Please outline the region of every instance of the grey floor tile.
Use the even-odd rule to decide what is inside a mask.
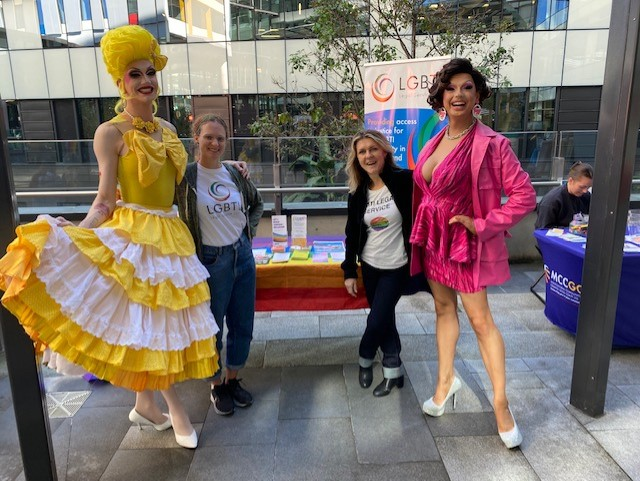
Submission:
[[[402,312],[398,312],[396,315],[396,324],[398,331],[400,335],[422,335],[426,334],[424,329],[418,320],[418,319],[414,313]]]
[[[349,480],[354,478],[351,467],[357,463],[354,439],[350,420],[346,418],[341,419],[334,418],[330,419],[311,419],[283,420],[279,421],[275,460],[275,480]]]
[[[560,480],[570,479],[583,480],[610,480],[627,479],[623,472],[607,453],[584,428],[549,389],[531,389],[518,391],[510,396],[510,404],[518,424],[523,433],[524,439],[521,449],[530,464],[541,479]]]
[[[280,402],[278,415],[280,419],[333,418],[345,418],[349,416],[349,410],[342,366],[326,366],[316,367],[311,366],[307,367],[291,367],[282,369],[282,378]]]
[[[546,332],[524,332],[510,331],[502,333],[505,344],[507,358],[513,358],[536,357],[548,356],[552,357],[573,355],[575,348],[575,341],[573,337],[563,332],[550,331]],[[465,359],[480,359],[476,336],[474,333],[466,333],[462,332],[457,345],[457,350],[461,357]]]
[[[319,316],[315,315],[301,315],[293,312],[291,316],[287,316],[275,317],[267,319],[256,319],[254,324],[253,337],[259,341],[266,341],[276,339],[299,339],[316,338],[320,336],[319,320]]]
[[[0,413],[1,413],[11,408],[12,404],[12,400],[10,383],[7,375],[3,375],[5,376],[0,377]]]
[[[516,358],[507,358],[505,364],[505,368],[507,373],[516,372],[528,372],[532,371],[530,367],[522,359]],[[465,360],[464,363],[472,374],[486,374],[484,363],[481,359],[474,359],[472,360]]]
[[[623,392],[634,402],[638,405],[640,405],[640,385],[636,384],[637,385],[618,385],[617,387]]]
[[[119,406],[132,408],[135,403],[135,393],[125,389],[116,387],[106,382],[93,382],[87,389],[91,388],[91,394],[82,406],[87,407],[115,407]]]
[[[491,310],[510,309],[510,310],[517,309],[539,309],[541,305],[540,301],[529,291],[527,286],[525,292],[494,294],[488,294],[489,303]]]
[[[529,331],[527,327],[520,319],[513,315],[513,313],[511,310],[499,309],[493,309],[492,312],[492,316],[496,325],[502,333],[512,331],[525,332]]]
[[[185,480],[190,481],[209,481],[213,480],[224,481],[240,480],[245,481],[270,481],[274,480],[275,452],[275,444],[254,444],[247,446],[229,446],[199,447],[195,452],[189,473]]]
[[[0,433],[3,433],[0,436],[0,455],[13,455],[20,452],[16,423],[13,409],[9,409],[0,414]]]
[[[18,478],[22,472],[23,468],[22,459],[19,452],[11,454],[0,454],[0,480],[7,481],[12,481]],[[22,479],[24,479],[24,474],[22,474]]]
[[[408,415],[389,417],[381,419],[372,418],[367,416],[352,416],[352,422],[358,460],[362,464],[393,464],[418,461],[440,461],[440,456],[432,436],[422,416],[416,412],[412,417]]]
[[[481,412],[492,411],[492,408],[485,394],[467,368],[464,362],[456,360],[455,365],[456,372],[462,383],[462,388],[456,395],[456,413]],[[420,408],[425,401],[432,396],[435,391],[437,376],[437,361],[430,361],[428,362],[417,362],[405,363],[405,367],[416,395]],[[453,411],[453,401],[449,400],[445,408],[445,414]]]
[[[616,385],[640,384],[640,349],[632,349],[628,350],[614,350],[611,357],[608,381]]]
[[[434,335],[436,330],[436,316],[435,312],[419,312],[415,314],[416,318],[420,323],[426,334]]]
[[[320,331],[321,338],[342,337],[348,336],[353,337],[361,337],[366,327],[366,315],[362,313],[354,315],[347,315],[333,314],[329,315],[323,314],[319,315]]]
[[[281,368],[244,368],[239,373],[238,377],[241,381],[242,386],[251,393],[255,402],[262,400],[278,400],[280,396],[281,380]]]
[[[254,367],[259,368],[264,367],[265,363],[265,359],[266,341],[260,341],[252,340],[250,349],[249,356],[246,362],[246,367]]]
[[[187,478],[194,454],[194,450],[179,448],[173,449],[148,449],[132,451],[124,450],[116,452],[99,481],[120,481],[124,480],[151,481],[161,480],[166,481],[181,481]]]
[[[435,341],[435,335],[429,334],[424,335],[402,335],[400,336],[402,348],[401,357],[403,362],[416,361],[437,360],[437,351]]]
[[[522,389],[544,388],[545,386],[536,373],[529,371],[515,371],[513,372],[508,372],[506,378],[507,385],[506,387],[508,392],[513,390]],[[475,381],[486,391],[494,390],[493,389],[490,378],[486,371],[473,374]]]
[[[425,414],[425,418],[433,437],[456,436],[486,436],[495,435],[497,432],[495,417],[492,411],[473,413],[465,413],[453,411],[438,417],[431,417]]]
[[[540,479],[522,454],[518,449],[510,450],[506,449],[499,437],[497,435],[484,437],[446,437],[436,438],[436,443],[441,454],[446,469],[451,481],[487,480],[514,481],[536,481]]]
[[[560,329],[550,322],[546,317],[544,313],[544,306],[540,303],[541,307],[538,309],[515,309],[510,311],[514,318],[518,319],[529,331],[554,331]]]
[[[275,444],[278,413],[278,401],[272,400],[261,400],[246,408],[237,408],[232,416],[220,416],[216,414],[212,406],[201,434],[200,445],[206,447],[224,445]]]
[[[355,476],[356,481],[422,481],[449,481],[449,477],[441,461],[435,462],[427,462],[413,463],[415,462],[387,465],[377,465],[373,464],[367,465],[360,465],[357,469]]]
[[[131,426],[123,438],[118,450],[148,450],[181,448],[176,441],[173,429],[168,429],[164,431],[157,431],[149,426],[144,426],[141,430],[136,426]],[[193,426],[200,437],[203,424],[194,422]]]
[[[413,295],[401,297],[396,307],[396,312],[410,312],[414,313],[419,312],[435,312],[435,308],[432,296],[428,293],[420,292]]]
[[[598,431],[591,433],[594,437],[613,459],[632,480],[640,480],[640,460],[638,456],[638,446],[640,446],[640,430],[636,429],[626,429],[624,430]]]
[[[383,380],[382,368],[380,363],[375,363],[373,368],[374,378],[372,385],[366,389],[361,388],[358,381],[359,366],[355,364],[344,365],[344,376],[347,388],[349,408],[352,417],[357,417],[380,420],[384,422],[388,419],[400,419],[404,417],[413,418],[420,415],[420,408],[408,377],[406,374],[403,389],[394,388],[389,395],[377,398],[372,394],[374,387]]]
[[[570,411],[585,427],[589,431],[636,429],[640,429],[640,407],[622,391],[609,383],[605,395],[604,415],[593,418],[573,406],[569,405],[570,393],[571,392],[567,391],[561,394],[560,400],[565,403]]]
[[[264,366],[268,367],[289,366],[313,366],[350,363],[357,362],[360,337],[346,337],[342,338],[267,341]]]

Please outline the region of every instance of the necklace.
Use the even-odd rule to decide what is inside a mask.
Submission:
[[[124,112],[130,117],[133,127],[140,130],[143,130],[150,134],[156,132],[160,128],[159,121],[154,118],[153,121],[145,121],[140,117],[135,117],[131,114],[124,108]]]
[[[455,135],[451,136],[449,134],[449,126],[447,126],[445,134],[446,134],[446,138],[449,140],[456,140],[458,139],[470,131],[470,130],[475,124],[476,122],[475,118],[470,125],[465,129],[459,133]]]

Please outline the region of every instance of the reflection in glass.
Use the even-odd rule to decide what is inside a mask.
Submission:
[[[537,3],[536,30],[547,30],[566,29],[569,6],[569,0],[538,0]]]
[[[507,89],[499,89],[497,97],[496,122],[497,130],[501,132],[521,132],[524,128],[524,112],[526,88],[509,88]]]
[[[536,131],[548,131],[553,130],[554,124],[555,103],[556,93],[556,87],[531,87],[529,93],[529,100],[527,124],[527,130]]]

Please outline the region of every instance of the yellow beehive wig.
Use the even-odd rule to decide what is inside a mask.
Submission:
[[[152,34],[142,27],[135,25],[128,25],[119,27],[109,31],[102,38],[100,44],[104,62],[107,70],[116,85],[119,80],[123,78],[127,66],[133,62],[139,60],[149,60],[157,71],[163,70],[167,62],[167,57],[161,54],[159,44]]]

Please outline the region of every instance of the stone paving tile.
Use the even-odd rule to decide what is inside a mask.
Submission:
[[[252,340],[250,348],[249,356],[246,362],[246,367],[257,367],[259,368],[264,366],[265,362],[266,341],[260,341]]]
[[[174,449],[148,449],[132,451],[122,450],[116,452],[99,481],[120,481],[124,480],[151,481],[161,480],[166,481],[181,481],[187,478],[195,451],[181,448]]]
[[[631,349],[629,350],[614,350],[611,357],[608,381],[616,385],[640,384],[640,349]]]
[[[366,327],[366,315],[362,313],[354,315],[348,315],[332,314],[328,315],[322,314],[319,317],[320,331],[320,337],[323,338],[343,337],[347,336],[352,337],[361,337]]]
[[[518,424],[523,433],[524,439],[521,449],[530,464],[541,479],[563,480],[567,479],[584,480],[617,480],[628,479],[622,470],[549,389],[523,389],[510,394],[510,404]]]
[[[83,405],[83,407],[112,407],[119,406],[132,408],[135,403],[135,393],[131,391],[117,387],[105,382],[98,381],[90,383],[86,389],[91,389],[91,394],[87,399]]]
[[[344,480],[348,481],[355,479],[351,467],[357,464],[357,459],[353,434],[350,420],[346,418],[326,418],[324,419],[310,419],[280,420],[278,426],[278,436],[276,444],[275,465],[275,480]]]
[[[640,407],[622,391],[609,383],[606,393],[605,398],[604,414],[596,418],[591,417],[580,410],[569,404],[570,396],[570,391],[567,390],[559,395],[560,399],[581,424],[590,432],[596,431],[609,430],[640,429]]]
[[[210,404],[210,383],[204,380],[190,380],[176,385],[176,390],[187,412],[192,423],[203,423],[207,416]],[[164,406],[164,401],[161,396],[157,396],[162,402]],[[164,412],[168,412],[168,408],[164,408]]]
[[[314,366],[353,363],[358,361],[358,346],[360,341],[360,337],[346,337],[344,338],[333,338],[329,340],[321,339],[289,340],[279,340],[269,341],[266,346],[264,362],[264,367],[295,366]]]
[[[356,468],[355,481],[380,481],[384,480],[413,481],[449,481],[449,477],[442,462],[434,462],[406,463],[387,465],[379,465],[373,464],[365,465],[361,465]]]
[[[206,447],[224,445],[275,444],[278,414],[278,400],[260,400],[245,408],[236,408],[234,414],[230,416],[221,416],[216,414],[212,405],[202,430],[199,444]]]
[[[0,480],[12,481],[18,479],[19,475],[23,480],[24,478],[22,459],[19,453],[14,453],[10,454],[0,454]]]
[[[413,417],[420,414],[420,408],[408,376],[405,374],[405,383],[402,389],[394,388],[389,395],[379,398],[372,395],[374,387],[383,380],[382,369],[380,363],[374,363],[374,379],[372,385],[366,389],[361,388],[358,381],[359,366],[355,364],[345,365],[343,369],[347,390],[349,407],[351,416],[369,419],[380,419],[384,422],[390,418],[401,418],[405,416]]]
[[[638,446],[640,446],[640,430],[636,429],[625,429],[623,430],[618,430],[596,431],[591,433],[594,437],[613,459],[632,480],[640,480],[640,460],[638,456]]]
[[[620,385],[616,386],[629,397],[632,401],[638,405],[640,405],[640,385]]]
[[[164,431],[157,431],[153,428],[149,426],[145,426],[141,429],[134,425],[130,427],[126,434],[125,434],[119,447],[119,450],[135,450],[171,449],[180,447],[175,440],[175,435],[173,429],[168,429]],[[200,438],[203,425],[200,423],[192,423]]]
[[[375,419],[368,416],[355,416],[351,418],[355,440],[358,462],[365,464],[393,464],[416,461],[439,461],[440,457],[433,438],[418,410],[414,408],[413,414],[406,413],[402,416],[392,416],[380,419]]]
[[[490,307],[492,311],[496,310],[505,309],[511,310],[516,309],[539,309],[542,305],[540,301],[535,296],[529,292],[527,287],[527,293],[517,292],[511,293],[489,294],[488,297]]]
[[[482,437],[471,436],[453,437],[436,437],[436,443],[441,454],[446,469],[451,481],[489,480],[512,481],[536,481],[540,480],[519,449],[507,450],[497,435]]]
[[[514,309],[509,311],[513,317],[517,319],[530,331],[555,331],[560,329],[549,321],[544,314],[543,304],[541,304],[541,309],[519,309],[521,310]]]
[[[241,385],[252,394],[255,403],[261,400],[279,400],[281,384],[281,368],[243,368],[239,373],[238,377],[241,381]]]
[[[541,388],[545,387],[541,380],[534,372],[528,371],[517,371],[508,373],[506,377],[507,384],[506,388],[508,392],[513,390],[522,389],[526,389]],[[479,386],[486,391],[491,391],[493,388],[489,377],[486,372],[481,372],[479,373],[474,373],[473,376]]]
[[[425,330],[421,325],[414,313],[410,313],[396,312],[396,324],[398,331],[400,335],[422,335],[426,334]]]
[[[505,344],[507,358],[513,358],[536,357],[547,356],[552,357],[573,355],[575,350],[574,339],[569,334],[553,332],[519,332],[511,331],[502,333]],[[457,350],[461,357],[465,359],[481,359],[478,348],[475,334],[462,332],[457,345]]]
[[[289,339],[296,339],[315,338],[319,337],[320,332],[319,323],[319,315],[301,315],[293,312],[291,316],[286,318],[286,322],[282,322],[283,318],[275,317],[267,319],[256,319],[254,323],[253,338],[259,341],[278,339],[282,340]]]
[[[449,436],[487,436],[496,435],[497,429],[495,421],[495,417],[492,411],[484,412],[464,413],[455,411],[449,412],[439,417],[431,417],[425,414],[424,416],[431,432],[434,438]]]
[[[492,311],[492,316],[496,325],[500,330],[503,333],[511,331],[523,332],[527,332],[528,330],[527,326],[521,320],[514,316],[512,310],[496,309]]]
[[[9,455],[19,453],[19,446],[16,423],[13,409],[10,409],[0,414],[0,433],[3,433],[0,436],[0,455]]]
[[[424,335],[400,336],[402,348],[401,357],[404,363],[411,361],[418,361],[437,360],[437,351],[435,341],[435,335],[428,335]]]
[[[396,307],[396,312],[435,312],[435,308],[432,296],[429,293],[422,292],[409,296],[402,296]]]
[[[199,447],[195,452],[186,481],[209,481],[213,480],[226,481],[238,480],[247,481],[272,481],[274,477],[275,453],[275,444],[253,444],[248,446],[239,445],[233,446]]]
[[[436,314],[433,312],[420,312],[414,313],[419,323],[420,323],[426,334],[434,335],[435,333]]]
[[[459,360],[455,362],[455,369],[458,376],[462,382],[462,387],[456,395],[456,413],[475,413],[493,410],[485,394],[467,368],[463,361]],[[420,408],[425,401],[432,396],[435,390],[437,375],[437,362],[432,361],[428,362],[415,362],[405,363],[405,369],[408,374],[419,404]],[[453,412],[453,402],[451,398],[445,407],[445,414]]]
[[[514,372],[530,372],[531,368],[521,359],[515,358],[507,358],[505,364],[505,368],[507,373]],[[481,359],[475,359],[473,360],[464,360],[464,363],[472,374],[486,374],[485,366]]]
[[[342,371],[342,366],[326,366],[316,367],[311,366],[307,367],[291,367],[282,369],[282,380],[278,419],[333,418],[345,418],[349,416],[349,409],[344,377]]]

